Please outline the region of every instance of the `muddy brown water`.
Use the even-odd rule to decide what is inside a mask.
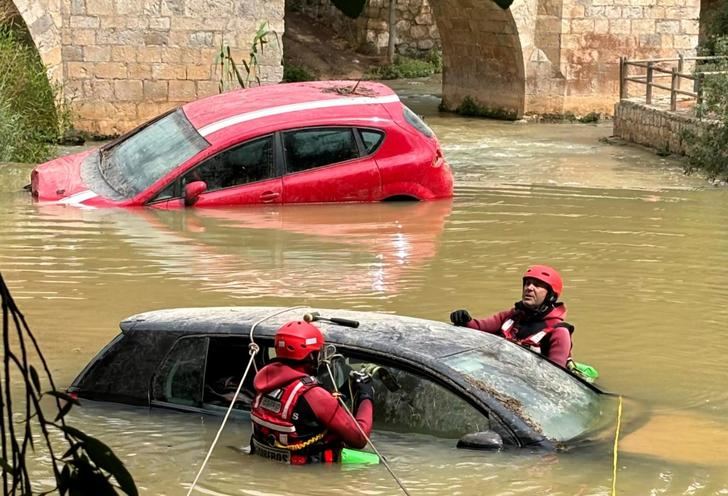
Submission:
[[[549,262],[563,271],[569,318],[576,326],[574,356],[599,368],[603,387],[643,401],[652,411],[642,427],[619,440],[617,494],[728,495],[728,402],[725,327],[728,320],[728,190],[682,174],[680,163],[637,148],[606,145],[597,140],[610,134],[612,126],[502,123],[437,114],[437,100],[428,86],[417,82],[397,85],[406,102],[424,116],[440,138],[457,182],[453,201],[390,205],[296,206],[167,212],[40,208],[21,189],[30,168],[6,163],[0,170],[0,269],[41,343],[58,383],[65,386],[116,332],[119,320],[130,314],[163,307],[225,305],[311,305],[394,313],[443,320],[457,307],[481,316],[510,306],[518,297],[521,271],[531,262]],[[453,440],[375,432],[372,438],[412,495],[493,494],[607,495],[612,493],[612,444],[558,455],[524,452],[484,453],[455,450]],[[220,418],[87,402],[71,415],[71,422],[110,444],[129,467],[143,494],[185,494],[216,432]],[[250,495],[317,494],[401,495],[385,467],[287,467],[247,457],[230,448],[244,445],[250,432],[244,421],[234,421],[227,427],[199,485],[199,494]],[[38,480],[48,480],[38,468]]]

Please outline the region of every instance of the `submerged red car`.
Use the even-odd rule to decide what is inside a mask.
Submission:
[[[389,87],[375,82],[319,81],[273,85],[234,91],[191,102],[160,116],[100,148],[56,159],[38,166],[32,171],[30,189],[37,200],[95,207],[150,206],[164,208],[268,203],[351,202],[370,202],[401,199],[424,200],[452,197],[452,173],[433,132],[420,118],[404,105]]]

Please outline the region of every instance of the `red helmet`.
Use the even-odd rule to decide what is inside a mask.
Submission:
[[[310,323],[303,321],[293,321],[283,325],[278,329],[275,335],[275,348],[277,357],[300,361],[305,359],[310,353],[321,350],[324,345],[324,339],[320,330]]]
[[[559,273],[552,267],[544,265],[533,265],[527,269],[523,276],[523,279],[528,278],[532,278],[546,283],[557,297],[563,292],[563,281]]]

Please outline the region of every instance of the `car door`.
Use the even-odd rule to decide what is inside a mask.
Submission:
[[[280,203],[282,196],[282,182],[276,166],[276,155],[275,136],[271,134],[238,144],[206,159],[185,173],[161,192],[150,204],[160,208],[181,206],[185,186],[196,181],[203,181],[207,185],[205,190],[198,198],[194,206],[219,206],[249,204],[265,204]]]
[[[379,171],[373,156],[364,149],[358,130],[351,127],[314,127],[281,132],[281,139],[284,151],[285,173],[283,177],[283,203],[331,202],[360,202],[378,200],[381,192],[381,181]]]
[[[367,356],[360,351],[348,353],[342,349],[349,366],[356,371],[365,371],[371,374],[375,391],[374,400],[374,429],[398,432],[427,434],[439,437],[457,439],[466,434],[502,428],[458,394],[430,378],[425,373],[390,360]]]

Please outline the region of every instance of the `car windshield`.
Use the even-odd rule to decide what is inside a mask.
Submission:
[[[569,440],[594,429],[604,421],[603,417],[601,395],[565,372],[535,354],[527,353],[514,353],[505,346],[511,344],[504,341],[501,345],[486,349],[469,350],[443,358],[444,363],[466,376],[466,380],[473,386],[485,391],[520,416],[535,429],[551,440],[560,442]]]
[[[200,135],[188,120],[180,108],[123,139],[109,148],[102,151],[99,170],[107,183],[124,198],[132,198],[145,190],[155,182],[196,154],[208,147],[209,143]]]

